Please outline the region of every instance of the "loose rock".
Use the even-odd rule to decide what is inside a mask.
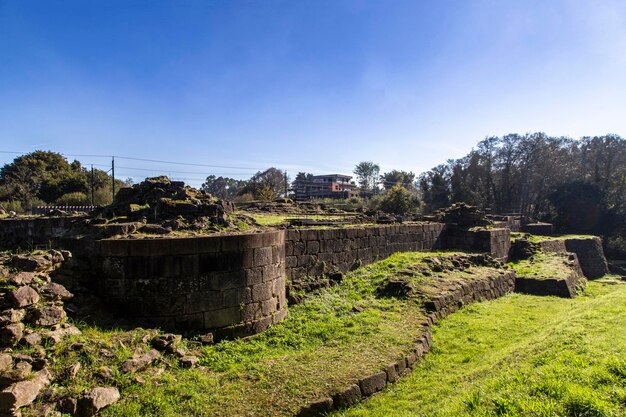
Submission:
[[[156,350],[152,349],[145,354],[137,358],[130,359],[121,364],[121,369],[124,373],[135,372],[145,368],[153,362],[160,357],[160,353]]]
[[[43,288],[42,295],[47,299],[56,300],[60,300],[65,301],[73,298],[73,294],[67,290],[64,286],[57,283],[49,283]]]
[[[9,302],[16,308],[22,308],[27,307],[38,302],[40,298],[36,290],[29,286],[23,286],[9,293],[7,297]]]
[[[120,397],[120,394],[117,388],[113,387],[97,387],[84,393],[82,397],[78,400],[76,408],[76,415],[79,417],[89,417],[95,415],[100,410],[118,401]]]
[[[32,379],[15,383],[0,392],[0,414],[16,413],[19,408],[30,404],[34,401],[42,390],[49,385],[50,381],[49,380],[50,374],[46,371],[40,371]]]
[[[46,327],[51,327],[60,324],[64,320],[66,316],[64,311],[62,307],[56,306],[49,306],[45,307],[39,308],[34,309],[29,319],[30,322],[37,326]]]
[[[191,355],[187,355],[189,356],[185,356],[180,359],[180,363],[181,367],[186,368],[191,368],[195,366],[196,366],[199,361],[198,357]]]
[[[21,323],[17,323],[6,326],[0,330],[0,343],[5,346],[13,346],[22,338],[24,329],[24,325]]]

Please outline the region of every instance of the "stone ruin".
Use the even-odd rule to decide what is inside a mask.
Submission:
[[[208,193],[185,185],[183,181],[171,181],[168,177],[162,176],[148,179],[131,187],[120,189],[113,204],[95,211],[79,225],[83,227],[83,232],[101,237],[138,233],[163,235],[176,231],[201,231],[216,232],[228,228],[236,229],[235,223],[234,206],[231,202],[215,198]]]
[[[436,219],[441,222],[450,225],[452,225],[464,228],[487,226],[493,223],[485,217],[485,213],[481,211],[478,207],[469,205],[465,203],[461,202],[450,205],[450,207],[438,210],[435,215]]]

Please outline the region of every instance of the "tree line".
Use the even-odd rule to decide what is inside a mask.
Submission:
[[[448,161],[419,175],[395,169],[381,174],[379,165],[371,161],[358,162],[353,171],[361,200],[368,202],[368,207],[399,213],[417,209],[426,214],[456,202],[466,202],[497,214],[518,214],[530,218],[553,222],[560,231],[612,235],[617,229],[623,236],[626,225],[626,140],[616,135],[586,137],[576,140],[565,137],[554,137],[541,133],[487,137],[464,157]],[[95,205],[111,203],[111,178],[107,172],[97,169],[93,173],[76,161],[69,162],[60,154],[49,151],[36,151],[19,157],[0,168],[0,201],[16,201],[24,207],[40,204],[90,204],[93,196]],[[221,198],[240,201],[269,200],[289,196],[298,185],[311,183],[312,173],[299,172],[292,182],[285,171],[271,167],[245,180],[209,175],[200,188]],[[128,184],[117,179],[116,189]]]
[[[15,158],[12,162],[4,165],[0,170],[0,200],[6,209],[25,210],[33,206],[46,204],[69,205],[105,205],[112,203],[112,178],[107,172],[97,169],[91,170],[81,165],[79,161],[75,160],[70,163],[63,155],[50,151],[35,151]],[[116,180],[116,189],[127,185],[127,181]]]
[[[554,222],[558,228],[568,231],[606,233],[623,226],[626,213],[626,140],[616,135],[586,137],[576,140],[565,137],[551,137],[541,132],[523,135],[512,134],[501,137],[489,137],[478,143],[477,147],[465,156],[435,167],[419,176],[418,184],[426,213],[454,203],[463,201],[500,214],[515,213],[532,218]]]

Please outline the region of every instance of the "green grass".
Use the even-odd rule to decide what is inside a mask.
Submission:
[[[521,260],[517,262],[509,262],[509,266],[513,268],[518,276],[536,279],[564,279],[568,278],[572,271],[571,267],[566,264],[567,258],[564,254],[538,252],[529,259]]]
[[[582,235],[570,234],[568,235],[549,236],[537,235],[529,235],[528,240],[535,243],[539,243],[548,240],[555,240],[578,239],[587,239],[595,236],[589,235]]]
[[[591,282],[584,296],[572,299],[514,294],[497,300],[472,305],[446,318],[435,328],[433,349],[410,375],[379,395],[351,409],[336,413],[335,417],[378,416],[423,416],[434,417],[445,416],[604,417],[626,415],[626,285],[609,285],[599,282]]]
[[[119,372],[119,365],[135,353],[146,352],[155,330],[137,329],[132,331],[108,330],[85,324],[79,324],[83,334],[52,347],[55,399],[67,395],[76,396],[85,389],[100,385],[112,385],[120,388],[123,400],[101,412],[104,416],[291,416],[309,402],[331,394],[345,387],[346,383],[383,369],[388,364],[405,355],[421,335],[424,316],[423,301],[430,294],[440,294],[460,280],[481,280],[489,268],[470,268],[464,272],[423,274],[425,257],[437,256],[444,264],[447,253],[402,253],[347,274],[341,285],[326,289],[307,297],[302,304],[290,307],[287,319],[262,334],[244,340],[226,341],[205,348],[190,341],[182,342],[182,347],[199,356],[201,366],[194,369],[181,369],[175,356],[165,356],[152,367],[135,375]],[[391,277],[398,277],[410,282],[416,292],[414,296],[403,298],[378,296],[377,289]],[[98,378],[98,370],[105,366],[113,371],[110,381]],[[76,377],[69,377],[66,370],[78,361],[82,366]],[[25,353],[32,353],[32,349],[17,348]]]
[[[120,404],[105,411],[104,416],[290,416],[307,403],[335,392],[345,387],[347,381],[354,381],[363,376],[383,369],[385,365],[405,355],[421,334],[421,323],[425,318],[420,298],[378,298],[375,291],[385,280],[420,264],[424,257],[444,254],[406,253],[395,255],[386,260],[360,269],[349,274],[340,286],[324,290],[306,299],[304,303],[290,308],[289,316],[284,322],[255,337],[245,340],[227,341],[202,349],[201,358],[202,369],[165,371],[159,378],[142,386],[129,386],[125,394],[137,397],[124,399]],[[438,285],[448,285],[456,279],[481,279],[482,268],[458,276],[451,275],[442,281],[439,276],[426,277],[417,273],[410,278],[421,291],[433,293]]]
[[[291,219],[325,220],[343,220],[347,216],[339,215],[316,214],[314,215],[309,214],[295,215],[254,213],[245,212],[245,214],[253,218],[260,226],[273,226],[287,223]]]

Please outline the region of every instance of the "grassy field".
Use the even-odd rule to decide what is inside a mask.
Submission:
[[[403,253],[349,273],[340,285],[326,289],[307,297],[302,304],[290,307],[287,319],[262,334],[244,340],[224,341],[212,346],[201,346],[190,341],[182,342],[181,347],[200,357],[200,368],[181,369],[175,356],[165,355],[147,370],[128,375],[120,371],[120,364],[134,355],[150,350],[149,341],[157,332],[149,329],[111,330],[78,323],[84,333],[52,347],[55,398],[79,395],[83,390],[96,386],[116,385],[122,393],[122,400],[100,413],[105,416],[291,416],[309,402],[329,395],[345,387],[346,383],[378,371],[407,353],[421,335],[424,316],[423,303],[428,294],[440,294],[459,280],[483,280],[486,274],[497,275],[497,271],[486,267],[471,267],[463,271],[430,273],[425,259],[435,257],[439,265],[445,266],[451,253]],[[405,297],[381,295],[378,289],[392,278],[401,279],[413,288],[413,295]],[[74,377],[68,371],[76,362],[82,365]],[[32,353],[32,348],[20,347],[21,352]],[[109,369],[109,375],[103,379],[104,367]]]
[[[433,349],[411,374],[392,387],[364,403],[333,415],[337,417],[376,416],[513,416],[604,417],[626,415],[626,286],[622,283],[611,285],[597,281],[590,282],[584,295],[571,299],[513,294],[497,300],[472,305],[446,318],[435,328]]]

